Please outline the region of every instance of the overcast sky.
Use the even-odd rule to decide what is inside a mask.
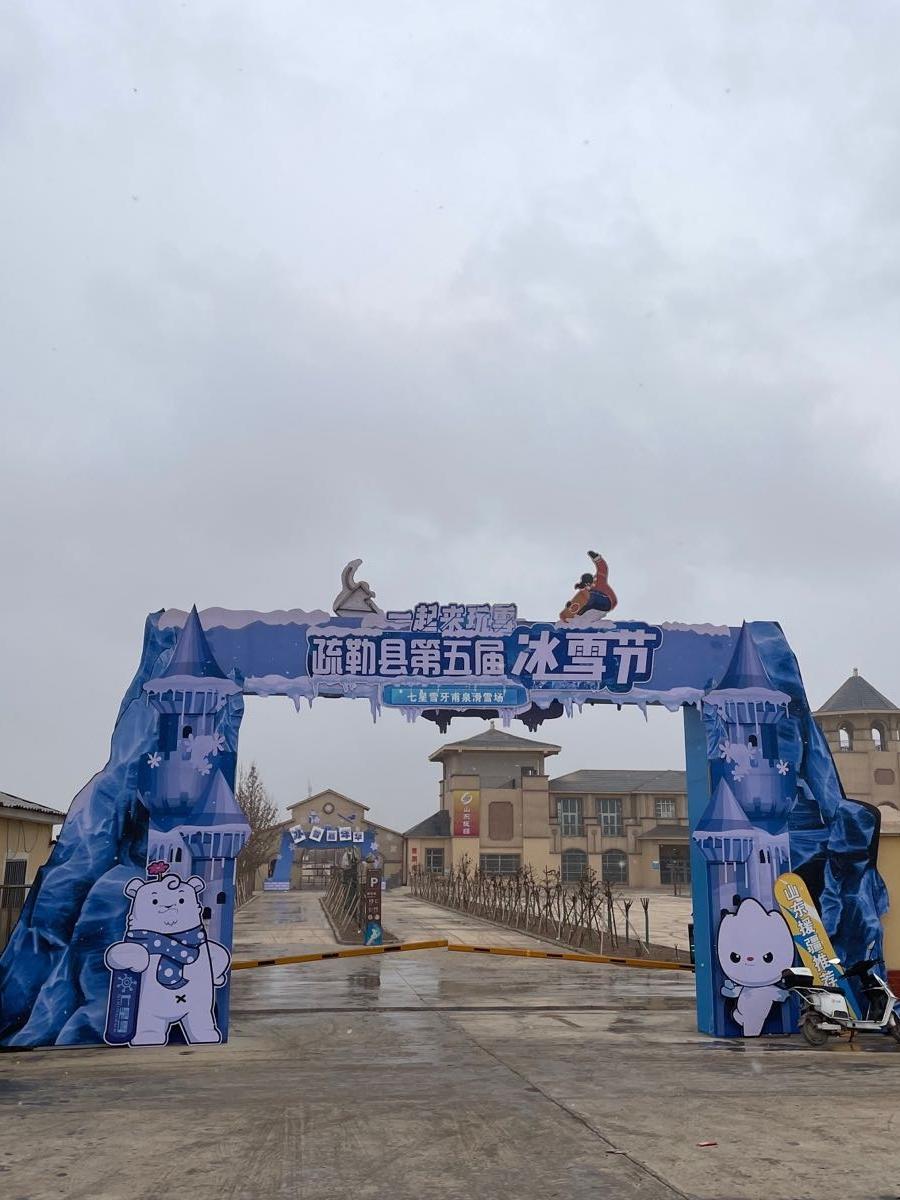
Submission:
[[[894,3],[546,2],[238,3],[16,0],[5,8],[0,56],[0,505],[2,703],[0,788],[62,809],[107,756],[112,721],[139,659],[145,614],[160,607],[330,608],[344,562],[358,555],[382,605],[401,608],[419,600],[515,602],[532,619],[555,617],[593,548],[607,555],[622,617],[738,623],[742,617],[781,620],[817,705],[856,667],[877,687],[900,702],[897,623],[900,474],[900,157],[898,151],[900,9]],[[241,741],[281,805],[330,785],[372,806],[374,818],[405,828],[437,807],[436,727],[389,713],[374,727],[366,703],[326,703],[298,715],[286,700],[249,700]],[[553,773],[588,767],[682,766],[679,717],[602,709],[540,730],[564,747]],[[455,722],[454,737],[481,727]]]

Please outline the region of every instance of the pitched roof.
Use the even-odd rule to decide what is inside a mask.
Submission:
[[[244,824],[249,831],[245,816],[236,799],[221,770],[216,768],[208,791],[202,802],[199,812],[183,824],[190,828],[195,824],[204,828],[211,827],[239,825]]]
[[[628,794],[639,793],[662,794],[667,793],[686,794],[686,775],[685,771],[667,770],[582,770],[549,780],[549,791],[554,792],[612,793]]]
[[[547,756],[559,753],[561,747],[555,744],[542,742],[509,734],[495,729],[492,722],[489,729],[469,738],[445,744],[429,756],[429,761],[440,761],[446,752],[468,749],[479,751],[516,751],[520,753],[539,753]]]
[[[400,831],[373,821],[366,820],[364,823],[365,828],[377,831],[381,833],[390,835],[401,838],[405,836]]]
[[[209,678],[224,679],[225,675],[214,657],[202,627],[196,607],[192,606],[184,625],[180,632],[171,658],[160,677],[167,678],[174,676],[189,676],[197,678]]]
[[[8,793],[0,792],[0,810],[19,810],[31,814],[36,818],[42,816],[55,818],[51,823],[58,823],[64,820],[65,814],[52,808],[32,802]]]
[[[450,836],[450,814],[448,810],[442,809],[428,817],[407,831],[403,836],[407,838],[416,837],[444,838]]]
[[[817,711],[821,713],[879,712],[895,712],[900,711],[897,706],[878,691],[854,669],[853,673]]]
[[[355,805],[365,811],[369,811],[369,806],[364,804],[333,789],[324,789],[312,795],[301,799],[287,806],[291,810],[305,803],[312,801],[317,801],[330,796],[347,803]]]
[[[747,817],[724,777],[719,783],[705,811],[699,822],[694,836],[715,834],[724,835],[739,830],[745,830],[750,827]]]
[[[754,689],[772,690],[773,686],[760,657],[748,625],[744,622],[738,635],[732,657],[724,674],[716,686],[716,690],[756,688]]]

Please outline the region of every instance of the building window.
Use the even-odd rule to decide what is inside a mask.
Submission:
[[[561,837],[584,837],[584,829],[582,817],[582,802],[580,797],[567,797],[558,797],[557,804],[557,814],[560,826]]]
[[[624,835],[622,809],[622,800],[618,798],[604,798],[597,799],[597,814],[600,821],[601,832],[604,837],[620,837]]]
[[[427,873],[444,874],[444,848],[425,848],[425,869]]]
[[[516,854],[480,854],[480,868],[483,873],[490,875],[515,875],[520,867],[520,856]]]
[[[839,739],[839,747],[841,751],[852,751],[853,747],[853,726],[847,722],[840,726],[838,731]]]
[[[655,798],[655,816],[657,820],[673,820],[677,818],[676,803],[675,798]]]
[[[884,726],[877,722],[872,725],[871,734],[875,750],[878,751],[886,751],[887,747],[887,738]]]
[[[19,910],[24,903],[26,890],[25,886],[27,859],[7,859],[5,864],[2,893],[2,908]]]
[[[167,754],[177,750],[178,734],[179,714],[162,713],[159,718],[159,726],[158,749],[163,753]]]
[[[588,866],[587,854],[583,851],[576,849],[569,849],[562,853],[561,878],[563,883],[577,882],[586,877]]]
[[[672,885],[682,883],[687,884],[691,882],[690,859],[690,847],[683,845],[659,845],[659,858],[660,880],[661,884]]]
[[[488,807],[488,836],[492,841],[511,842],[513,838],[513,804],[508,801],[496,801],[490,803]]]
[[[896,778],[894,770],[890,768],[876,768],[874,771],[874,783],[881,785],[894,785]]]
[[[624,852],[617,850],[603,852],[601,861],[602,865],[602,877],[604,882],[622,884],[628,884],[628,865],[627,856]]]

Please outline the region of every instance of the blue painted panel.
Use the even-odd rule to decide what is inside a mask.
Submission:
[[[20,1047],[101,1043],[111,996],[119,1035],[127,1028],[125,994],[104,959],[105,950],[123,938],[129,903],[125,888],[158,862],[185,881],[193,872],[205,881],[202,905],[209,939],[227,955],[232,937],[234,860],[246,837],[246,826],[232,796],[243,694],[288,694],[297,701],[325,694],[367,697],[375,710],[398,689],[423,686],[423,679],[337,674],[332,678],[307,675],[314,637],[338,639],[334,661],[347,665],[347,635],[369,640],[377,668],[413,653],[413,636],[400,636],[379,618],[333,618],[321,613],[241,614],[211,610],[205,630],[199,618],[154,614],[147,620],[141,663],[120,707],[107,764],[76,797],[47,865],[40,870],[0,964],[0,1044]],[[713,937],[722,911],[753,899],[769,910],[773,876],[789,866],[805,879],[843,961],[881,956],[880,916],[887,908],[886,890],[876,868],[878,813],[844,795],[826,744],[812,717],[795,658],[777,624],[759,621],[740,630],[609,622],[586,629],[523,623],[494,639],[438,634],[440,671],[479,661],[504,672],[451,683],[463,691],[511,689],[523,709],[561,699],[554,712],[591,698],[626,703],[703,704],[685,709],[685,739],[688,776],[699,1024],[704,1031],[737,1036],[738,997],[721,998]],[[224,1036],[228,1026],[227,961],[216,994],[216,1024]],[[790,1027],[786,1006],[773,1003],[762,1032]],[[760,689],[782,699],[758,699]],[[198,1040],[215,1040],[208,1028]]]

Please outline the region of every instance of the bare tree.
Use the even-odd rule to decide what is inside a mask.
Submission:
[[[251,762],[249,768],[241,767],[236,792],[236,800],[249,823],[251,832],[247,843],[237,858],[237,905],[243,904],[252,895],[258,870],[272,859],[278,849],[280,826],[278,810],[263,784],[255,762]]]

